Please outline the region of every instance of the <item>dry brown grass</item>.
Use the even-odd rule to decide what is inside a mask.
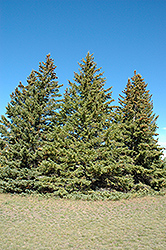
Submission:
[[[0,230],[1,234],[0,249],[5,250],[20,250],[25,249],[30,250],[65,249],[63,250],[74,249],[96,249],[100,250],[109,249],[128,249],[132,250],[153,249],[166,249],[166,196],[136,198],[131,200],[113,201],[102,201],[60,200],[42,198],[30,196],[26,197],[15,195],[0,194]]]

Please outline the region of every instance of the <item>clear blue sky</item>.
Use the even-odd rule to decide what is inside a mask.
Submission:
[[[26,79],[32,69],[38,70],[39,61],[44,61],[46,54],[50,53],[57,66],[57,75],[60,83],[64,84],[62,91],[68,86],[68,79],[73,80],[73,72],[78,70],[78,66],[77,62],[84,57],[88,51],[94,54],[98,67],[102,67],[107,79],[106,88],[113,85],[113,98],[117,101],[119,95],[126,85],[128,77],[132,77],[135,69],[140,73],[148,84],[148,88],[153,96],[154,108],[154,112],[159,115],[158,124],[159,140],[161,145],[166,146],[166,0],[0,0],[0,114],[5,114],[5,107],[10,100],[10,95],[21,80],[23,84],[26,84]]]

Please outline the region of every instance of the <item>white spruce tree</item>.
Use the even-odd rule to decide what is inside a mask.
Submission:
[[[162,148],[158,145],[157,131],[157,124],[156,122],[158,117],[153,112],[153,108],[152,95],[149,94],[149,90],[146,89],[147,85],[144,81],[140,74],[136,74],[135,70],[133,78],[129,79],[126,87],[123,92],[124,96],[120,95],[119,102],[119,120],[117,120],[117,124],[120,132],[116,139],[120,143],[119,152],[120,150],[119,156],[123,155],[131,158],[131,162],[130,166],[124,170],[132,176],[133,176],[133,183],[147,185],[155,189],[159,189],[165,185],[165,172],[161,158],[162,154]]]
[[[0,183],[3,191],[12,192],[24,192],[28,190],[36,190],[41,183],[40,179],[37,179],[39,174],[38,168],[42,161],[47,157],[42,150],[46,140],[47,140],[47,134],[52,130],[53,124],[55,124],[57,116],[57,110],[59,106],[57,98],[60,96],[59,91],[60,86],[57,81],[57,77],[55,71],[56,66],[50,56],[48,54],[45,62],[39,64],[39,71],[32,71],[27,80],[27,86],[24,86],[21,82],[11,95],[11,99],[6,108],[6,116],[2,116],[0,122],[0,159],[2,167],[0,169]]]
[[[59,134],[61,134],[61,139],[58,143],[57,139],[52,139],[57,137],[57,126],[50,137],[50,143],[45,146],[45,149],[48,155],[49,160],[43,162],[42,166],[45,171],[50,168],[50,173],[48,173],[48,180],[52,178],[52,185],[56,178],[57,184],[54,183],[54,188],[58,191],[58,187],[63,190],[62,192],[84,191],[106,185],[106,181],[103,174],[107,172],[106,160],[105,158],[106,152],[105,134],[107,130],[110,126],[112,115],[113,106],[110,104],[113,102],[111,88],[104,90],[105,79],[97,65],[94,61],[94,57],[89,52],[84,60],[83,58],[79,66],[80,66],[79,73],[74,73],[74,82],[69,82],[69,88],[66,89],[60,113],[61,117],[61,126],[59,126]]]

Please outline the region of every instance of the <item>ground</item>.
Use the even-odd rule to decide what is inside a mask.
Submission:
[[[166,249],[166,196],[146,197],[117,201],[93,201],[71,200],[48,198],[29,196],[23,197],[18,195],[0,194],[0,230],[1,234],[0,249],[5,250],[20,250],[24,249],[29,250],[65,249],[63,250],[74,249],[80,249],[89,250],[96,249],[100,250],[111,249],[140,249],[138,250]]]

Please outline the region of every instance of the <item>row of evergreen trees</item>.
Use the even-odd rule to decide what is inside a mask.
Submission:
[[[89,190],[96,190],[101,188],[126,192],[141,185],[147,185],[157,190],[165,186],[166,172],[162,160],[162,149],[159,145],[156,132],[157,126],[156,122],[157,118],[153,112],[152,98],[141,75],[134,72],[134,76],[129,80],[122,94],[119,98],[119,106],[113,106],[111,87],[105,90],[104,86],[106,81],[100,67],[98,69],[93,56],[89,52],[79,65],[79,73],[74,73],[74,78],[62,97],[60,93],[60,88],[55,71],[56,67],[49,54],[46,58],[46,61],[39,64],[39,71],[32,71],[28,78],[26,87],[21,82],[11,95],[11,100],[6,108],[6,116],[1,116],[0,125],[0,186],[2,192],[22,192],[37,191],[43,193],[49,192],[62,195],[76,191],[85,192]]]

